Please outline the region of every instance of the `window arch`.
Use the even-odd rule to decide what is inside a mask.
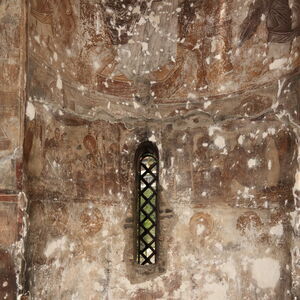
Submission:
[[[136,154],[136,178],[137,182],[136,205],[136,260],[139,265],[146,265],[155,264],[157,261],[158,222],[158,176],[159,160],[157,148],[152,142],[143,142],[138,148]]]

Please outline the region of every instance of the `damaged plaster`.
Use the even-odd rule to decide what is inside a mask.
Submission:
[[[193,0],[160,1],[66,0],[30,0],[27,7],[19,0],[0,2],[0,47],[1,51],[0,106],[0,299],[43,299],[254,299],[300,299],[300,176],[299,139],[300,52],[299,21],[300,5],[298,0],[197,1]],[[134,255],[135,217],[135,152],[141,142],[148,140],[156,144],[159,154],[159,259],[156,265],[145,268],[136,264]]]

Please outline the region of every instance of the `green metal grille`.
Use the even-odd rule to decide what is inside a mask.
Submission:
[[[151,154],[145,154],[139,158],[139,182],[138,205],[138,221],[137,236],[138,234],[137,242],[138,251],[137,260],[140,265],[154,264],[156,262],[157,226],[157,192],[158,170],[158,162],[156,157]]]

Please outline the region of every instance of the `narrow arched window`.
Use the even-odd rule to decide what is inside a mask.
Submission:
[[[159,164],[157,147],[152,142],[143,142],[138,148],[136,153],[137,173],[137,194],[136,200],[137,204],[136,206],[137,210],[136,214],[137,234],[137,238],[136,251],[137,255],[136,259],[138,264],[142,265],[155,264],[157,261],[157,255],[158,215],[158,170]]]

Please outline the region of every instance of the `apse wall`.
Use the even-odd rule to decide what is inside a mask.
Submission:
[[[297,138],[299,134],[299,19],[299,2],[275,1],[182,1],[176,0],[156,1],[30,0],[28,6],[28,47],[27,100],[24,151],[24,160],[30,223],[26,248],[27,288],[32,299],[292,299],[300,296],[298,217],[299,177],[297,171]],[[138,266],[134,256],[136,183],[135,178],[135,151],[143,141],[152,141],[159,150],[159,253],[157,265]],[[278,19],[278,10],[283,17]]]
[[[22,292],[23,240],[25,234],[23,218],[25,221],[26,199],[22,191],[22,153],[25,95],[25,78],[26,40],[26,8],[24,2],[17,0],[5,0],[0,2],[0,299],[15,299],[18,292]]]

